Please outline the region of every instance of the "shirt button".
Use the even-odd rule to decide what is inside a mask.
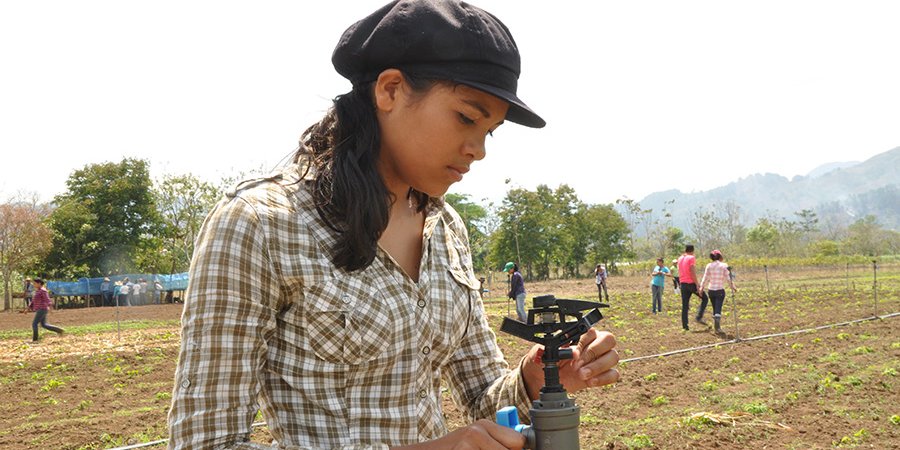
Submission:
[[[181,383],[181,387],[186,389],[186,388],[190,387],[191,383],[189,379],[186,379]]]
[[[342,296],[342,300],[344,303],[348,303],[352,300],[350,300],[350,296],[346,294],[343,294]]]
[[[427,397],[427,391],[424,389],[423,389],[419,391],[419,397],[424,399],[425,398]]]
[[[422,348],[422,354],[427,355],[430,353],[430,347],[428,346],[426,346]]]
[[[421,308],[423,308],[426,306],[426,302],[424,299],[420,299],[417,301],[417,305]]]

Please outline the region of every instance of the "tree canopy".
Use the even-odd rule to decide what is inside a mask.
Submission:
[[[127,158],[118,163],[104,163],[88,165],[72,173],[66,183],[67,191],[55,197],[53,203],[55,207],[48,220],[48,224],[53,233],[51,251],[45,260],[45,272],[51,276],[66,278],[85,276],[99,276],[111,273],[118,273],[145,268],[141,262],[145,260],[143,252],[154,247],[151,241],[160,233],[161,227],[160,217],[154,201],[148,163],[143,160]]]

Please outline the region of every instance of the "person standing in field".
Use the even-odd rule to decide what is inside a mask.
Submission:
[[[665,276],[672,276],[668,268],[665,266],[663,258],[657,258],[656,264],[651,273],[652,309],[652,313],[655,314],[662,311],[662,301],[665,284]]]
[[[130,282],[128,277],[125,277],[122,281],[119,291],[119,295],[120,299],[119,304],[120,306],[124,302],[125,306],[132,306],[131,298],[132,298],[131,288],[134,284]]]
[[[608,274],[605,267],[601,264],[597,264],[595,271],[595,282],[597,286],[598,292],[598,298],[601,303],[604,299],[604,294],[608,303],[609,299],[607,287],[607,282]]]
[[[101,300],[101,306],[111,306],[112,302],[113,290],[113,286],[108,277],[104,277],[103,281],[100,286]]]
[[[515,300],[518,320],[522,322],[527,322],[527,315],[525,306],[526,298],[526,292],[524,284],[524,279],[519,271],[519,267],[515,263],[510,261],[504,267],[504,271],[508,273],[510,277],[510,289],[508,293],[508,298]]]
[[[688,323],[690,299],[692,295],[700,296],[697,283],[697,278],[695,265],[696,261],[694,254],[694,245],[690,244],[685,246],[685,252],[677,260],[677,264],[680,277],[679,283],[681,292],[682,304],[681,319],[683,330],[688,331],[689,329]]]
[[[708,285],[708,297],[712,303],[714,316],[714,327],[716,333],[721,333],[720,323],[722,307],[726,296],[724,287],[727,280],[733,293],[737,290],[734,283],[729,266],[724,262],[722,253],[718,250],[713,250],[710,254],[711,263],[707,264],[699,288],[702,295]],[[702,318],[704,312],[701,304],[701,309],[698,314],[698,317]]]
[[[36,278],[32,281],[35,285],[34,295],[32,303],[32,309],[36,312],[32,323],[33,337],[33,342],[36,343],[39,341],[39,326],[56,333],[60,335],[64,334],[64,329],[52,325],[47,322],[47,318],[51,304],[48,292],[44,285],[44,281],[40,278]]]
[[[129,306],[134,305],[143,305],[142,297],[143,293],[141,280],[139,277],[134,283],[130,283],[130,297],[131,301]]]
[[[353,86],[350,92],[337,96],[323,118],[304,132],[293,161],[265,177],[245,181],[234,188],[211,211],[197,237],[183,309],[181,343],[168,419],[171,448],[261,449],[266,448],[368,450],[383,449],[521,449],[526,438],[492,421],[498,408],[511,404],[526,412],[544,383],[543,366],[535,360],[542,348],[534,345],[511,368],[499,348],[480,298],[465,221],[442,197],[486,152],[486,141],[501,124],[511,122],[540,128],[545,122],[516,96],[521,58],[510,32],[494,15],[460,0],[407,0],[389,3],[345,30],[333,52],[332,64]],[[560,381],[570,393],[617,381],[615,336],[590,328],[572,348],[573,358],[560,364]],[[442,409],[444,385],[467,417],[469,424],[449,433]],[[250,442],[251,425],[260,410],[276,443],[271,446]],[[316,63],[300,52],[304,70],[313,70]]]
[[[35,289],[31,277],[26,277],[24,282],[23,289],[25,305],[25,309],[29,311],[33,311],[32,304]]]

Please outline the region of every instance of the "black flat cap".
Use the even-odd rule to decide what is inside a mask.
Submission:
[[[526,105],[516,94],[520,67],[520,56],[515,41],[506,26],[493,15],[468,3],[456,0],[398,0],[388,4],[351,26],[344,32],[333,53],[332,61],[336,71],[356,85],[374,81],[383,70],[394,68],[425,77],[453,81],[481,90],[504,100],[510,104],[506,120],[533,128],[541,128],[547,123]]]

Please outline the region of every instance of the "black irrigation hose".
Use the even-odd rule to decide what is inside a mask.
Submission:
[[[893,317],[900,316],[900,312],[896,312],[890,314],[879,316],[873,316],[861,319],[838,323],[825,325],[817,327],[780,333],[758,336],[742,339],[735,339],[727,341],[695,347],[677,350],[659,354],[643,356],[621,360],[620,363],[624,363],[668,356],[721,346],[782,336],[805,333],[814,331],[868,321],[878,319],[885,319]],[[167,443],[169,439],[163,439],[155,441],[114,448],[110,450],[129,450],[159,445]],[[251,425],[251,429],[266,425],[266,422],[256,422]]]
[[[620,363],[625,363],[660,357],[670,356],[683,353],[687,353],[699,350],[718,347],[724,345],[730,345],[738,343],[789,335],[806,333],[819,330],[836,327],[878,319],[886,319],[900,315],[900,311],[890,314],[879,316],[872,316],[865,318],[844,322],[831,324],[810,328],[779,333],[757,336],[741,339],[736,339],[695,347],[683,349],[657,354],[638,357],[620,360]]]

